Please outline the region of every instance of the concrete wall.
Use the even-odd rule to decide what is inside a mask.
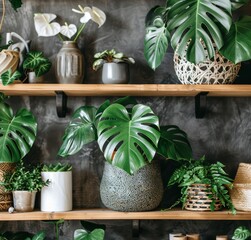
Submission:
[[[144,19],[148,10],[156,4],[164,4],[165,1],[155,0],[129,0],[125,1],[119,0],[85,0],[81,1],[77,0],[68,1],[64,0],[24,0],[23,7],[16,13],[8,6],[4,27],[4,31],[15,31],[27,39],[32,40],[31,49],[41,50],[54,62],[57,53],[61,46],[60,40],[55,37],[46,38],[38,37],[35,31],[33,21],[33,14],[37,12],[56,13],[60,20],[74,23],[78,23],[79,16],[72,13],[71,9],[76,8],[78,4],[100,7],[107,13],[107,22],[99,30],[94,23],[88,23],[78,42],[79,46],[86,58],[86,73],[84,83],[100,83],[100,73],[92,71],[93,56],[95,52],[111,48],[115,48],[135,58],[136,64],[131,66],[131,83],[179,83],[174,71],[172,60],[173,54],[170,48],[163,64],[154,72],[147,65],[143,55]],[[225,164],[227,172],[234,178],[239,162],[251,162],[251,150],[250,146],[251,130],[250,116],[251,112],[251,98],[208,98],[208,110],[205,119],[196,119],[194,115],[194,99],[189,97],[143,97],[137,96],[137,100],[141,103],[150,105],[161,118],[161,124],[175,124],[187,132],[193,148],[195,158],[204,155],[212,162],[221,161]],[[78,107],[82,105],[93,105],[97,106],[105,100],[105,98],[90,97],[71,97],[68,102],[69,112],[66,118],[61,119],[56,116],[55,99],[52,97],[12,97],[9,102],[17,109],[22,106],[29,108],[36,115],[38,122],[38,137],[32,150],[25,160],[32,162],[53,162],[60,159],[57,155],[65,127],[69,121],[71,113]],[[63,162],[71,161],[73,167],[74,175],[73,200],[75,208],[89,208],[102,206],[99,194],[99,186],[102,174],[104,160],[96,143],[87,145],[79,154],[62,160]],[[159,240],[168,239],[168,233],[175,231],[187,233],[199,232],[206,239],[215,239],[215,235],[224,234],[232,235],[233,229],[240,225],[249,225],[249,222],[231,221],[142,221],[140,240]],[[47,232],[48,239],[53,239],[54,234],[53,225],[43,222],[25,221],[23,222],[0,222],[0,231],[16,231],[27,230],[33,232],[43,229]],[[127,240],[132,239],[131,221],[100,221],[107,225],[106,240]],[[77,221],[66,221],[60,230],[61,240],[72,239],[74,229],[79,228],[81,224]],[[250,75],[248,70],[250,62],[243,64],[238,82],[248,83]],[[177,197],[177,193],[166,191],[161,207],[168,207],[170,202]],[[166,183],[172,167],[170,162],[164,162],[163,178]],[[55,82],[54,66],[46,76],[46,82]],[[251,12],[251,4],[241,11]]]

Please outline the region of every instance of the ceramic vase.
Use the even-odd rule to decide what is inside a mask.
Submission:
[[[102,82],[105,84],[125,84],[129,82],[129,64],[127,63],[106,63],[103,65],[102,72]]]
[[[162,199],[163,193],[163,185],[159,165],[155,163],[148,164],[137,171],[135,174],[131,175],[121,169],[114,166],[107,162],[105,162],[103,174],[100,187],[100,191],[101,199],[104,205],[108,208],[118,211],[134,212],[137,211],[145,211],[152,210],[158,207]]]
[[[70,41],[64,41],[63,44],[62,48],[60,50],[57,55],[56,62],[56,76],[58,83],[67,84],[78,84],[83,82],[84,74],[84,58],[82,53],[78,47],[76,42]]]
[[[33,211],[35,203],[36,191],[31,192],[29,191],[12,191],[13,195],[14,209],[19,212],[28,212]]]
[[[72,210],[72,171],[68,171],[64,172],[41,172],[42,178],[45,182],[48,178],[50,182],[48,186],[43,187],[41,191],[41,211],[58,212],[68,211]]]

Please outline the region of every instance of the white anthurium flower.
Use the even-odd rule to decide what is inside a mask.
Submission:
[[[65,36],[69,38],[69,39],[76,34],[77,30],[77,29],[76,25],[72,24],[68,25],[66,22],[65,25],[61,26],[61,28],[60,33]]]
[[[55,14],[46,13],[40,14],[42,13],[36,13],[34,16],[34,18],[35,28],[38,34],[38,36],[48,37],[57,35],[60,31],[61,27],[57,22],[50,23],[57,17]]]

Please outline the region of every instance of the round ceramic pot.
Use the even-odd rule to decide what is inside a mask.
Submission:
[[[28,212],[33,211],[35,203],[36,191],[31,192],[27,191],[13,191],[12,193],[13,195],[14,209],[19,212]]]
[[[41,211],[51,211],[55,212],[68,211],[72,210],[72,171],[69,171],[65,172],[41,172],[42,178],[45,182],[48,178],[50,182],[48,186],[43,187],[41,191]]]
[[[105,161],[105,165],[101,182],[100,189],[101,200],[106,207],[118,211],[146,211],[155,209],[160,203],[162,199],[163,193],[163,185],[159,165],[156,163],[148,164],[139,170],[134,174],[130,175],[126,172],[112,165]]]
[[[82,83],[84,76],[84,58],[82,53],[78,47],[76,42],[70,41],[64,41],[62,47],[57,55],[56,62],[57,62],[56,67],[56,77],[58,82],[63,84],[67,84]]]
[[[105,84],[125,84],[129,82],[129,64],[127,63],[106,63],[103,65],[102,72],[102,82]]]

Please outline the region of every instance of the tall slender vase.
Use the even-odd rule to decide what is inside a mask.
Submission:
[[[57,82],[66,84],[67,83],[71,84],[76,83],[81,83],[83,82],[84,74],[84,58],[82,53],[78,47],[76,42],[70,41],[64,41],[62,47],[57,55],[56,74]]]

